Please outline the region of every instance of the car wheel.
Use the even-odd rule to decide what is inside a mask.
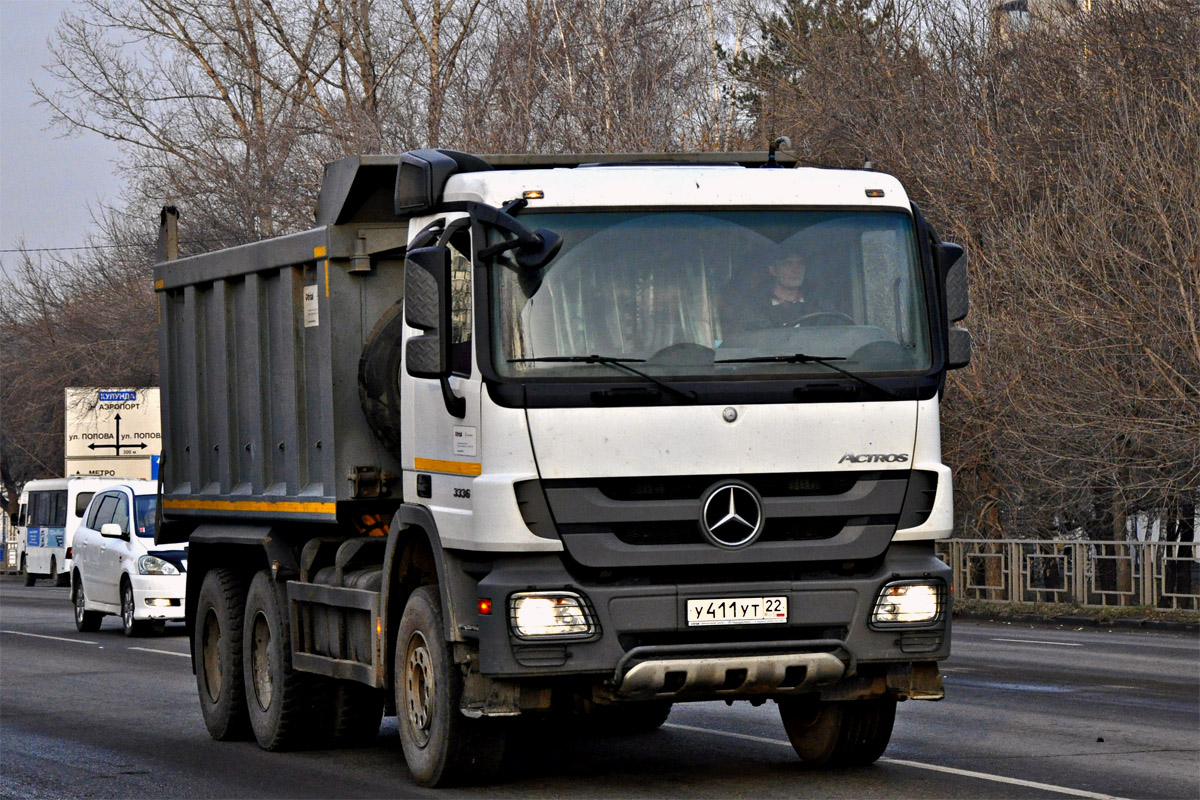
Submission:
[[[76,630],[80,632],[94,632],[100,629],[103,613],[85,610],[85,599],[84,588],[80,576],[76,573],[75,580],[74,614]]]
[[[142,636],[146,631],[146,623],[135,620],[135,599],[131,585],[126,578],[121,584],[121,615],[124,634],[128,637]]]
[[[889,743],[894,721],[897,701],[892,697],[841,702],[821,701],[812,696],[779,700],[779,711],[793,749],[804,762],[817,767],[845,767],[864,766],[878,760]]]
[[[495,776],[503,759],[507,727],[497,720],[467,718],[459,711],[464,680],[461,671],[452,661],[444,632],[437,586],[423,586],[412,593],[402,615],[395,650],[395,683],[397,719],[403,752],[410,772],[417,783],[426,787],[482,782]]]
[[[27,564],[23,556],[21,563],[21,573],[24,579],[24,586],[31,587],[35,585],[36,577],[28,571]]]
[[[202,714],[207,729],[213,739],[225,741],[246,738],[250,732],[243,679],[243,619],[247,585],[244,576],[224,568],[209,571],[204,578],[198,595],[193,634],[193,650],[196,666],[195,673]]]
[[[315,744],[326,738],[329,731],[329,682],[322,677],[293,670],[291,662],[290,626],[286,615],[287,603],[284,583],[273,581],[265,569],[256,575],[250,586],[245,605],[243,674],[250,725],[261,748],[272,751],[292,749]]]

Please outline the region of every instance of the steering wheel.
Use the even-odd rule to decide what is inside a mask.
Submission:
[[[821,324],[821,320],[827,320],[836,324],[845,325],[857,325],[856,319],[840,311],[819,311],[801,315],[797,318],[786,323],[783,327],[800,327],[812,325]]]
[[[647,360],[647,364],[654,364],[674,366],[696,366],[711,365],[715,356],[715,349],[693,342],[682,342],[670,345],[657,351]]]

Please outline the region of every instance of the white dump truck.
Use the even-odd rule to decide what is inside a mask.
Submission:
[[[375,739],[383,713],[396,715],[407,767],[426,786],[487,780],[521,718],[542,714],[634,733],[662,725],[673,703],[709,700],[775,702],[799,758],[817,765],[869,764],[887,747],[898,701],[943,697],[937,662],[950,652],[950,573],[933,549],[952,529],[951,473],[940,457],[939,409],[947,372],[968,362],[966,266],[962,247],[941,242],[895,178],[873,171],[802,168],[770,154],[483,156],[433,149],[344,159],[327,166],[313,230],[192,257],[173,259],[176,211],[164,208],[157,268],[164,447],[158,540],[190,542],[186,609],[200,705],[214,739],[253,735],[266,750]]]

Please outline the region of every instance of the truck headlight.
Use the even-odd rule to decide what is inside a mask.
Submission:
[[[872,625],[889,626],[903,624],[916,624],[933,622],[941,617],[945,593],[944,584],[940,581],[899,581],[886,584],[878,595],[870,621]]]
[[[144,555],[138,558],[138,573],[144,575],[178,575],[180,572],[177,567],[161,558],[150,555]]]
[[[571,592],[525,592],[513,594],[510,598],[510,623],[515,634],[522,638],[561,636],[587,637],[595,633],[596,628],[594,619],[584,599],[578,594]]]

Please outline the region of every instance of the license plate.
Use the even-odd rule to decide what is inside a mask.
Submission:
[[[687,626],[786,623],[788,616],[787,596],[773,596],[769,597],[693,599],[687,600]]]

